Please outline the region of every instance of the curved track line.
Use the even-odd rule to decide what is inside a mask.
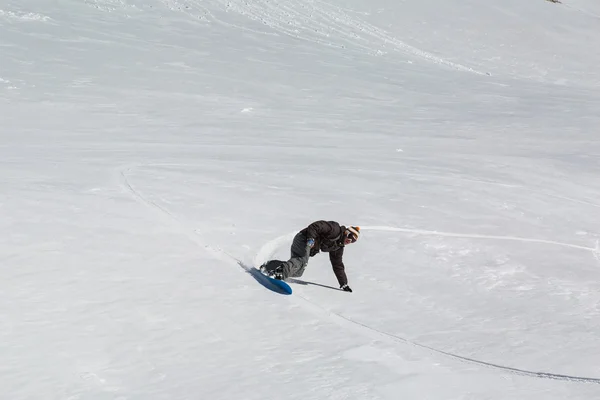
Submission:
[[[575,11],[579,12],[588,16],[593,17],[597,19],[600,19],[600,15],[590,11],[580,8],[566,4],[561,4],[565,7]]]
[[[552,194],[549,194],[541,192],[536,192],[532,189],[527,189],[535,193],[539,193],[544,195],[547,196],[569,201],[598,208],[600,208],[599,204],[592,203],[588,201],[575,199],[569,197]]]
[[[586,377],[533,371],[506,366],[463,356],[446,351],[434,348],[378,329],[344,316],[333,311],[329,311],[300,295],[296,296],[302,298],[304,302],[309,303],[310,308],[322,314],[325,314],[337,324],[349,326],[352,325],[355,330],[369,333],[371,337],[374,334],[393,341],[411,345],[467,363],[509,372],[515,374],[536,378],[588,383],[600,384],[600,378]]]
[[[172,214],[167,210],[156,203],[148,199],[143,196],[136,190],[132,186],[126,176],[126,172],[130,171],[133,167],[128,167],[119,171],[121,179],[122,186],[139,201],[149,206],[154,208],[163,213],[168,215],[171,218],[178,222],[180,221]]]
[[[301,298],[304,306],[319,315],[324,315],[338,325],[350,327],[362,334],[366,334],[370,336],[376,335],[392,341],[411,345],[464,362],[533,378],[558,380],[576,382],[600,384],[600,378],[586,377],[579,376],[527,370],[494,363],[463,356],[419,343],[397,335],[383,331],[324,308],[298,293],[295,297]],[[558,245],[591,251],[596,254],[597,249],[557,242],[538,239],[522,238],[506,236],[493,236],[442,232],[378,226],[362,227],[361,230],[376,230],[394,232],[404,232],[416,234],[486,239],[514,240],[519,241]],[[264,244],[257,254],[256,260],[270,257],[275,251],[291,234],[287,234],[274,239]]]
[[[489,235],[469,234],[425,230],[415,229],[378,226],[373,226],[371,227],[365,226],[360,229],[367,230],[410,233],[412,234],[451,237],[464,238],[483,239],[502,240],[524,242],[546,244],[561,246],[587,251],[596,252],[596,248],[587,247],[573,244],[542,239],[526,238],[522,237]]]
[[[128,166],[119,168],[118,171],[120,186],[127,192],[134,197],[137,202],[150,208],[156,212],[158,216],[164,220],[168,224],[179,230],[186,235],[188,239],[204,249],[208,253],[212,255],[216,259],[222,261],[224,256],[238,260],[221,249],[214,247],[202,242],[199,236],[194,228],[188,226],[177,217],[166,209],[151,200],[146,198],[130,183],[127,177],[127,172],[140,165],[136,165],[134,166]]]

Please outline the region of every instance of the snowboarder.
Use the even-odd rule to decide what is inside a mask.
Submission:
[[[333,269],[341,289],[348,292],[352,292],[345,273],[345,267],[342,259],[345,246],[357,241],[360,234],[360,228],[356,226],[345,227],[334,221],[319,220],[312,223],[297,234],[294,238],[291,247],[291,258],[285,262],[274,260],[267,262],[260,267],[261,271],[274,278],[284,280],[290,277],[298,277],[302,276],[310,258],[321,252],[328,252]]]

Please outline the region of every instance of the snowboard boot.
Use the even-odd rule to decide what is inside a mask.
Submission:
[[[279,280],[283,280],[283,266],[281,265],[274,269],[274,270],[269,272],[269,276],[270,276],[275,279]]]
[[[281,280],[283,280],[283,266],[281,265],[278,266],[274,269],[270,269],[267,267],[267,263],[261,265],[259,269],[262,273],[274,279]]]

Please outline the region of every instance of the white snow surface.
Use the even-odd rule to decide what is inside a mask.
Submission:
[[[600,399],[600,64],[600,6],[596,0],[563,0],[559,5],[543,0],[169,0],[0,0],[0,398],[9,400],[342,399],[513,399]],[[326,253],[312,258],[303,277],[290,282],[294,292],[290,297],[273,291],[253,275],[251,268],[270,258],[287,259],[293,234],[319,218],[363,227],[361,239],[346,249],[344,259],[352,293],[340,292]]]

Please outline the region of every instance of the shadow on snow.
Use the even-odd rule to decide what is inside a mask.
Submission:
[[[289,278],[288,281],[292,283],[303,285],[312,285],[330,289],[340,291],[341,289],[331,286],[326,285],[298,279],[294,278]]]

